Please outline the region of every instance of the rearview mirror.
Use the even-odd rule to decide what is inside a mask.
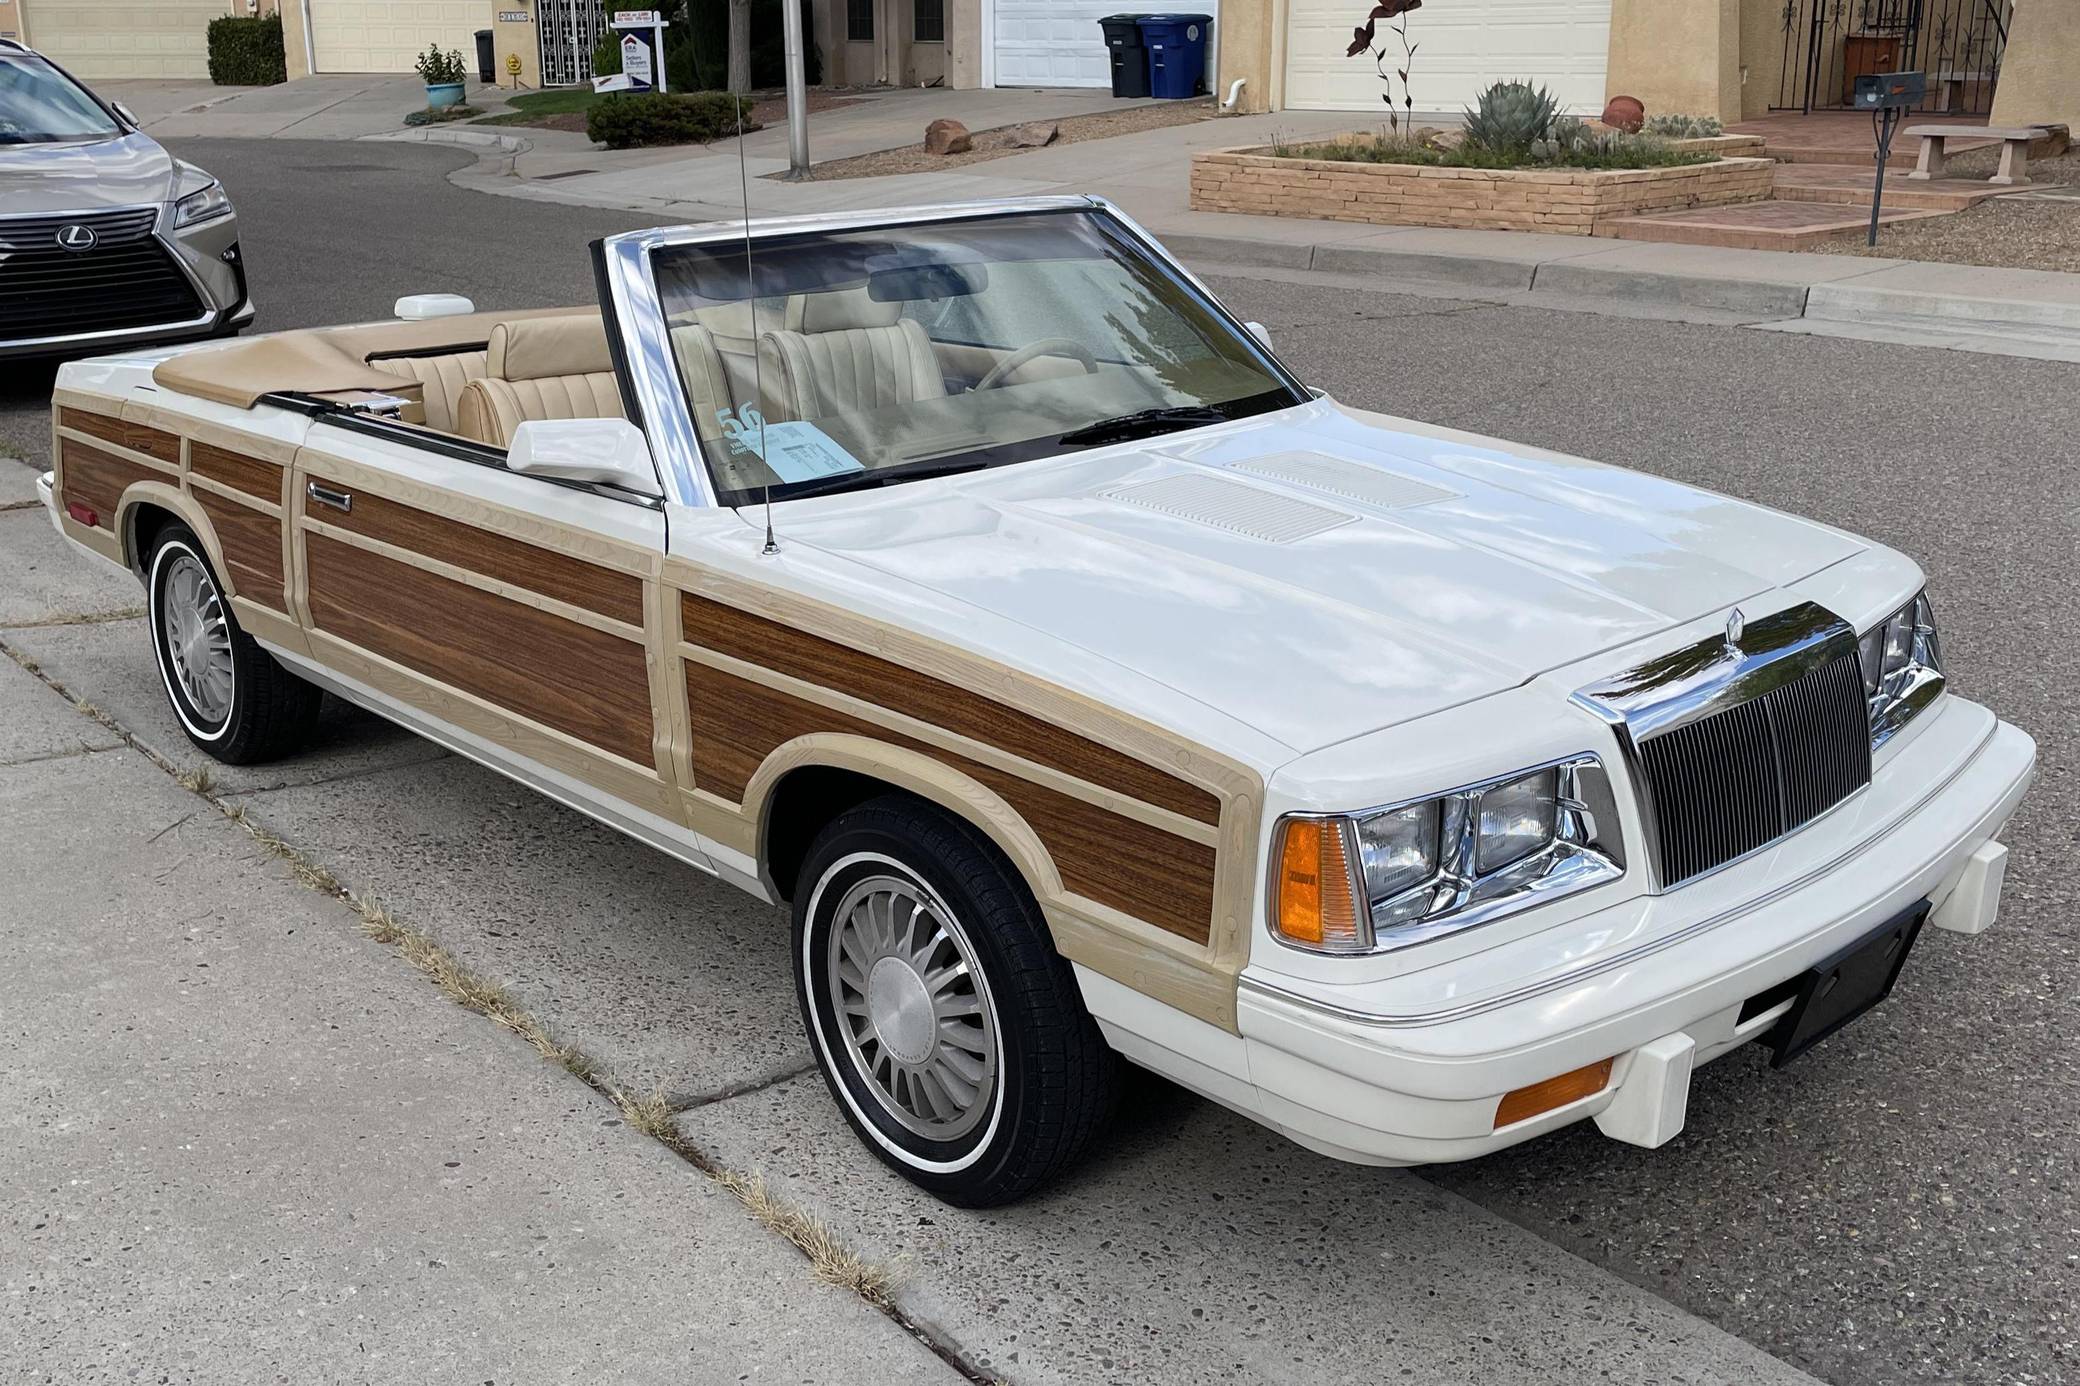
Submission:
[[[1267,351],[1273,350],[1273,343],[1268,329],[1261,322],[1253,321],[1247,321],[1243,325],[1253,338]]]
[[[645,435],[627,420],[616,418],[582,418],[563,420],[528,420],[517,425],[508,448],[507,469],[516,473],[606,485],[649,496],[662,495]]]
[[[988,267],[980,263],[948,264],[943,263],[876,270],[868,276],[868,298],[875,302],[938,301],[977,294],[988,286]]]

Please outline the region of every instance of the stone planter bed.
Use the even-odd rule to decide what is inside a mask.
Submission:
[[[1630,170],[1527,169],[1491,170],[1273,156],[1260,146],[1201,152],[1191,164],[1190,206],[1197,210],[1418,226],[1529,231],[1581,235],[1616,235],[1613,223],[1622,217],[1762,200],[1771,196],[1774,162],[1765,158],[1721,158],[1711,163]]]

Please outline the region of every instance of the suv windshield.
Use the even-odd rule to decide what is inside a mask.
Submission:
[[[893,483],[916,476],[1011,463],[1248,416],[1304,402],[1305,395],[1191,285],[1152,257],[1102,213],[1064,210],[775,238],[756,241],[749,271],[742,241],[660,247],[653,265],[685,394],[721,504],[749,504],[770,484],[774,497]]]
[[[106,139],[122,133],[119,126],[83,89],[41,59],[23,54],[0,54],[0,145]]]

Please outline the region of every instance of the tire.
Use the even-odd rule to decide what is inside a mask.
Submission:
[[[278,758],[307,742],[323,696],[317,688],[287,671],[239,627],[199,540],[187,526],[171,522],[155,536],[147,568],[148,618],[155,659],[168,699],[189,740],[214,759],[229,764],[250,764]]]
[[[991,842],[962,821],[914,798],[889,795],[848,811],[826,826],[809,849],[794,896],[793,931],[797,990],[810,1043],[833,1097],[863,1142],[889,1167],[948,1204],[980,1208],[1015,1202],[1055,1180],[1084,1154],[1114,1108],[1122,1066],[1086,1010],[1070,966],[1055,952],[1038,905]]]

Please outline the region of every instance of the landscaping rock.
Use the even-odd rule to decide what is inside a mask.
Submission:
[[[1021,148],[1035,148],[1044,147],[1054,142],[1059,137],[1059,126],[1052,122],[1033,122],[1014,127],[1008,135],[1008,142],[1011,146]]]
[[[1604,110],[1601,119],[1604,124],[1627,133],[1638,133],[1644,124],[1646,109],[1643,103],[1635,97],[1622,95],[1611,98]]]
[[[926,152],[935,155],[949,155],[970,152],[973,144],[972,135],[964,124],[956,120],[942,118],[934,120],[927,126],[924,141]]]

